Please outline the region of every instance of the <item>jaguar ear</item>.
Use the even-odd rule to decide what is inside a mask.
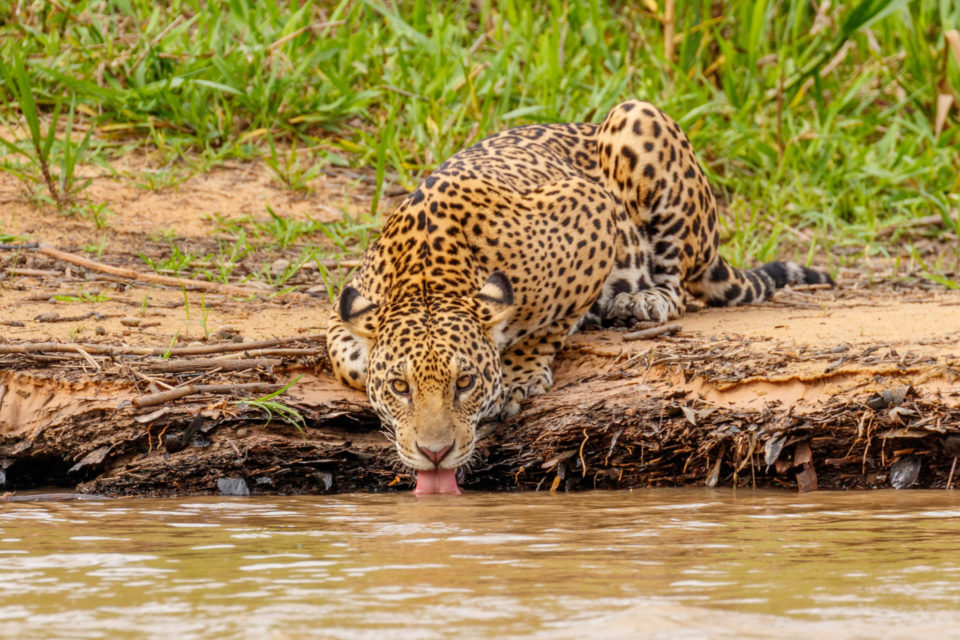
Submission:
[[[338,308],[340,317],[350,332],[357,337],[368,339],[375,334],[374,317],[377,305],[363,297],[354,286],[346,286],[340,294]]]
[[[494,271],[487,280],[475,297],[478,304],[478,318],[485,327],[499,332],[501,326],[512,314],[514,310],[514,294],[512,284],[505,274],[499,271]]]

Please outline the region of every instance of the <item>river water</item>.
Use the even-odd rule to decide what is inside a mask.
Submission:
[[[408,494],[250,498],[128,499],[97,501],[0,503],[0,637],[34,639],[107,638],[207,639],[382,638],[719,638],[960,638],[960,494],[922,491],[805,494],[677,489],[624,492],[481,494],[416,498]]]

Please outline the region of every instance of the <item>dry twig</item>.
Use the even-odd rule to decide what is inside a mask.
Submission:
[[[68,253],[46,244],[40,243],[37,249],[41,254],[95,271],[134,280],[178,288],[195,289],[218,292],[223,294],[247,297],[261,295],[263,291],[249,288],[192,279],[170,277],[140,272],[129,269],[104,264],[79,255]]]
[[[231,394],[242,391],[257,393],[271,393],[283,387],[281,384],[257,383],[207,385],[193,384],[161,392],[141,396],[133,400],[132,404],[139,408],[153,406],[178,399],[190,395],[203,393],[218,394]]]
[[[279,366],[284,362],[278,358],[233,358],[227,359],[209,358],[157,361],[151,361],[139,364],[153,371],[162,372],[188,372],[202,369],[215,368],[225,371],[232,371],[248,369],[259,367],[268,367]]]
[[[680,324],[670,324],[627,333],[622,336],[622,340],[627,341],[643,340],[665,335],[670,335],[680,332],[682,328]]]
[[[57,352],[62,353],[79,353],[81,349],[89,353],[115,356],[120,355],[161,356],[166,355],[175,356],[198,355],[244,351],[255,349],[263,349],[293,342],[303,341],[310,342],[319,340],[321,336],[314,335],[282,338],[244,343],[228,343],[172,348],[119,346],[90,343],[58,343],[54,342],[28,343],[9,345],[0,345],[0,354]]]

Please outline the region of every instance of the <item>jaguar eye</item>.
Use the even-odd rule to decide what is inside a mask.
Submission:
[[[406,395],[409,391],[409,386],[407,382],[401,379],[393,379],[390,383],[391,388],[396,394],[401,395]]]
[[[474,385],[475,379],[473,375],[466,374],[459,377],[456,381],[456,387],[459,392],[463,392],[469,390]]]

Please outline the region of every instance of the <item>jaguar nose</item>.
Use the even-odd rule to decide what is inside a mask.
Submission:
[[[453,447],[452,443],[436,450],[421,446],[418,442],[417,448],[426,458],[433,462],[435,466],[439,466],[440,462],[449,454]]]

